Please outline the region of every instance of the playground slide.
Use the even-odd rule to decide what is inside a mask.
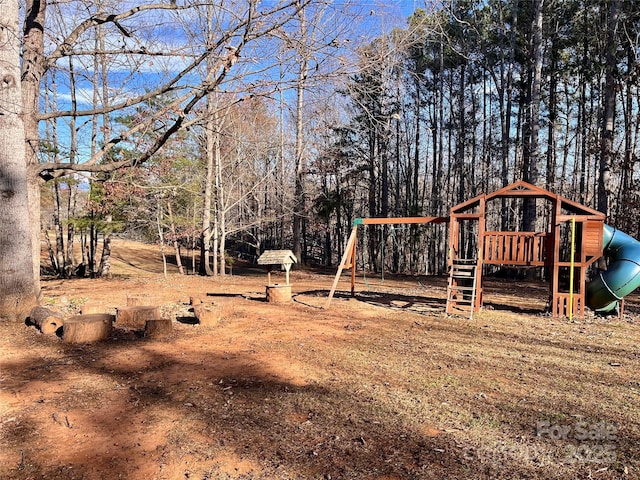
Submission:
[[[628,235],[608,225],[604,225],[604,255],[609,258],[609,266],[607,270],[599,272],[598,277],[587,285],[586,294],[586,302],[589,307],[597,312],[609,312],[615,309],[620,300],[640,286],[640,242]]]

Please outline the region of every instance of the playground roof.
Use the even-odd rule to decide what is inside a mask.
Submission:
[[[562,196],[520,180],[493,192],[489,194],[482,194],[452,207],[451,211],[453,214],[462,213],[479,204],[482,200],[486,201],[499,198],[523,198],[527,197],[540,198],[545,198],[551,201],[555,204],[559,202],[561,207],[572,214],[577,215],[594,216],[604,219],[605,215],[602,213],[566,198]]]

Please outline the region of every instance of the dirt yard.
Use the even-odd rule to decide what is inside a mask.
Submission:
[[[85,305],[98,305],[108,314],[127,303],[127,295],[146,294],[173,323],[174,331],[168,338],[148,339],[136,332],[117,328],[109,341],[75,346],[26,325],[4,324],[0,341],[0,478],[13,479],[480,479],[639,479],[640,471],[640,302],[630,299],[626,318],[555,319],[544,315],[545,285],[487,281],[484,311],[472,319],[444,315],[446,279],[358,277],[357,298],[348,298],[346,280],[338,287],[341,292],[328,309],[322,309],[333,278],[328,274],[292,271],[294,302],[281,306],[265,302],[266,275],[257,269],[238,269],[224,279],[176,275],[174,266],[165,279],[159,254],[155,248],[118,240],[114,245],[113,280],[43,280],[44,304],[70,315]],[[223,315],[217,326],[196,325],[188,297],[199,296],[220,306]]]

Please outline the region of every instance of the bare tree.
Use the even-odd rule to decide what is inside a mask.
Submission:
[[[34,271],[31,254],[31,237],[28,222],[23,221],[28,217],[27,174],[24,158],[25,142],[22,105],[19,100],[21,96],[18,18],[18,1],[2,0],[0,4],[0,194],[2,198],[2,207],[0,213],[0,319],[22,321],[37,301],[33,280]]]
[[[616,36],[617,38],[618,19],[620,4],[619,0],[608,0],[606,47],[605,45],[605,82],[603,103],[604,109],[602,118],[600,154],[598,169],[597,192],[597,209],[605,214],[609,214],[609,196],[611,168],[613,153],[616,84],[615,73],[617,65],[616,51],[617,47]]]
[[[74,172],[106,172],[121,168],[144,163],[163,147],[174,134],[194,123],[193,116],[205,95],[217,88],[229,77],[244,48],[283,26],[293,18],[301,7],[299,1],[284,1],[258,11],[256,0],[250,0],[242,10],[232,10],[214,45],[202,49],[195,55],[186,55],[184,50],[172,50],[168,53],[162,48],[154,48],[144,38],[134,36],[139,31],[147,33],[146,29],[134,29],[137,21],[156,26],[158,19],[168,22],[171,17],[192,9],[198,4],[157,3],[134,5],[117,2],[110,12],[91,11],[68,32],[54,43],[54,37],[47,39],[51,43],[45,50],[45,37],[49,27],[46,16],[47,2],[27,0],[25,10],[22,46],[11,46],[13,55],[22,50],[22,75],[11,74],[12,83],[22,78],[21,89],[11,83],[4,91],[12,91],[14,101],[21,92],[24,133],[20,138],[24,138],[26,148],[24,159],[28,169],[27,184],[29,215],[6,219],[1,228],[5,234],[15,235],[17,229],[12,227],[15,223],[28,223],[31,233],[30,242],[22,242],[22,248],[30,248],[32,261],[24,264],[30,269],[31,285],[27,289],[23,282],[12,282],[12,289],[28,298],[38,293],[39,285],[39,261],[40,189],[41,181]],[[149,60],[170,57],[182,66],[170,77],[136,94],[125,96],[122,100],[84,109],[79,106],[40,113],[39,108],[40,88],[44,74],[65,57],[81,58],[102,53],[117,58],[128,55]],[[175,93],[175,101],[155,111],[152,117],[101,140],[99,150],[82,162],[39,163],[39,122],[54,117],[90,117],[118,111],[124,113],[131,107],[169,92]],[[148,148],[135,156],[108,162],[102,161],[116,146],[125,144],[152,124],[158,118],[163,118],[164,125]],[[111,37],[111,41],[120,40],[120,45],[107,44],[104,51],[98,52],[87,44],[88,32],[101,25],[111,25],[119,34]],[[215,58],[214,68],[204,77],[196,77],[197,70],[210,57]],[[1,4],[9,10],[2,18],[14,22],[14,2],[5,2]],[[12,32],[11,41],[20,38],[13,23],[3,31]],[[3,288],[0,295],[7,299],[9,290]],[[9,266],[0,270],[0,276],[8,274]],[[8,217],[18,213],[16,208],[7,213]],[[71,9],[76,4],[71,2],[65,6]],[[9,64],[20,66],[19,61]],[[22,258],[13,254],[12,259]]]
[[[294,156],[295,160],[293,226],[293,252],[302,263],[304,259],[302,253],[303,230],[306,211],[305,187],[306,164],[304,144],[304,98],[309,67],[310,55],[309,35],[305,10],[301,8],[299,12],[299,38],[297,44],[297,50],[299,58],[296,89],[295,124],[295,149]]]

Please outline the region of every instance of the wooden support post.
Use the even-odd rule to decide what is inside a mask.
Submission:
[[[356,248],[357,242],[355,238],[354,241],[352,245],[351,256],[351,297],[355,297],[355,289],[356,267]]]
[[[570,321],[573,319],[574,307],[574,280],[575,258],[575,234],[576,220],[574,215],[571,220],[571,237],[570,260],[570,271],[569,290],[569,294],[568,317]]]
[[[291,264],[287,263],[285,263],[284,266],[286,274],[286,285],[290,285],[290,270]]]
[[[562,213],[561,204],[557,197],[554,200],[554,210],[552,220],[552,224],[553,230],[551,235],[552,241],[552,246],[550,254],[552,256],[550,264],[552,269],[552,277],[550,287],[550,291],[552,316],[557,317],[564,314],[560,312],[559,279],[559,268],[558,263],[560,259],[560,236],[561,224],[560,217]]]
[[[479,312],[482,306],[483,298],[483,290],[482,286],[483,278],[483,272],[484,256],[483,252],[486,230],[486,195],[480,195],[479,206],[478,233],[478,247],[476,271],[474,306],[473,304],[471,309],[475,312]]]
[[[331,289],[324,308],[328,308],[329,307],[344,268],[350,255],[353,255],[353,252],[357,236],[357,225],[354,225],[352,229],[351,233],[344,251],[342,259],[337,272]],[[352,290],[355,283],[353,270],[352,272]],[[352,271],[355,266],[354,260],[352,260]]]

